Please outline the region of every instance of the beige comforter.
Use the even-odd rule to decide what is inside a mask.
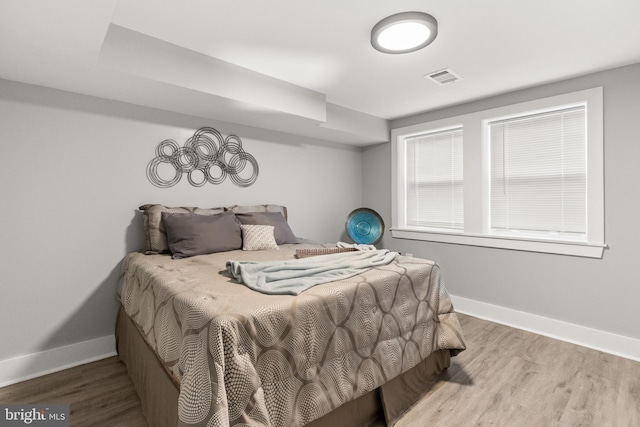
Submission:
[[[242,285],[224,273],[226,260],[259,261],[292,259],[297,245],[282,245],[279,250],[252,252],[235,251],[175,260],[168,256],[133,253],[127,256],[121,296],[125,311],[134,321],[180,387],[178,410],[181,426],[301,426],[368,392],[409,369],[436,349],[452,349],[453,355],[465,348],[460,327],[440,277],[439,267],[429,260],[399,256],[390,264],[374,268],[351,278],[316,286],[297,296],[260,294]]]

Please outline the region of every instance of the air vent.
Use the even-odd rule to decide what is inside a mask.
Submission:
[[[461,77],[450,69],[446,67],[446,69],[441,70],[426,74],[424,77],[430,79],[440,85],[451,83],[461,80]]]

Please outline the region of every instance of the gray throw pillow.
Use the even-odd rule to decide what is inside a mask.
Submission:
[[[162,212],[162,218],[167,236],[167,243],[174,259],[184,258],[192,256],[241,249],[242,245],[242,239],[240,225],[232,212],[225,212],[214,215],[203,215],[187,213],[174,213]]]
[[[217,208],[183,207],[169,207],[158,204],[146,204],[139,207],[144,216],[144,227],[147,247],[145,253],[150,254],[167,253],[169,251],[166,234],[162,220],[162,212],[175,213],[187,213],[205,215],[213,215],[221,213],[225,211],[223,207]]]
[[[274,226],[274,234],[277,245],[288,244],[295,244],[299,243],[293,232],[282,214],[277,212],[253,212],[249,213],[237,213],[235,214],[242,225],[270,225]]]

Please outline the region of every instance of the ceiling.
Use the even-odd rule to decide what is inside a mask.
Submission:
[[[28,83],[217,120],[227,121],[347,144],[365,145],[388,140],[389,120],[497,94],[633,63],[640,62],[640,2],[636,0],[531,1],[495,0],[454,2],[445,0],[424,1],[346,0],[303,1],[299,0],[185,1],[143,0],[0,0],[0,78]],[[417,52],[401,55],[382,54],[370,46],[370,29],[385,16],[404,11],[421,11],[433,15],[439,23],[439,33],[433,44]],[[425,78],[425,74],[449,67],[463,79],[442,87]]]

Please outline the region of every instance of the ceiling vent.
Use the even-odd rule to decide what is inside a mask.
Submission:
[[[441,70],[426,74],[425,77],[435,82],[440,85],[451,83],[461,80],[461,77],[450,69],[446,68]]]

